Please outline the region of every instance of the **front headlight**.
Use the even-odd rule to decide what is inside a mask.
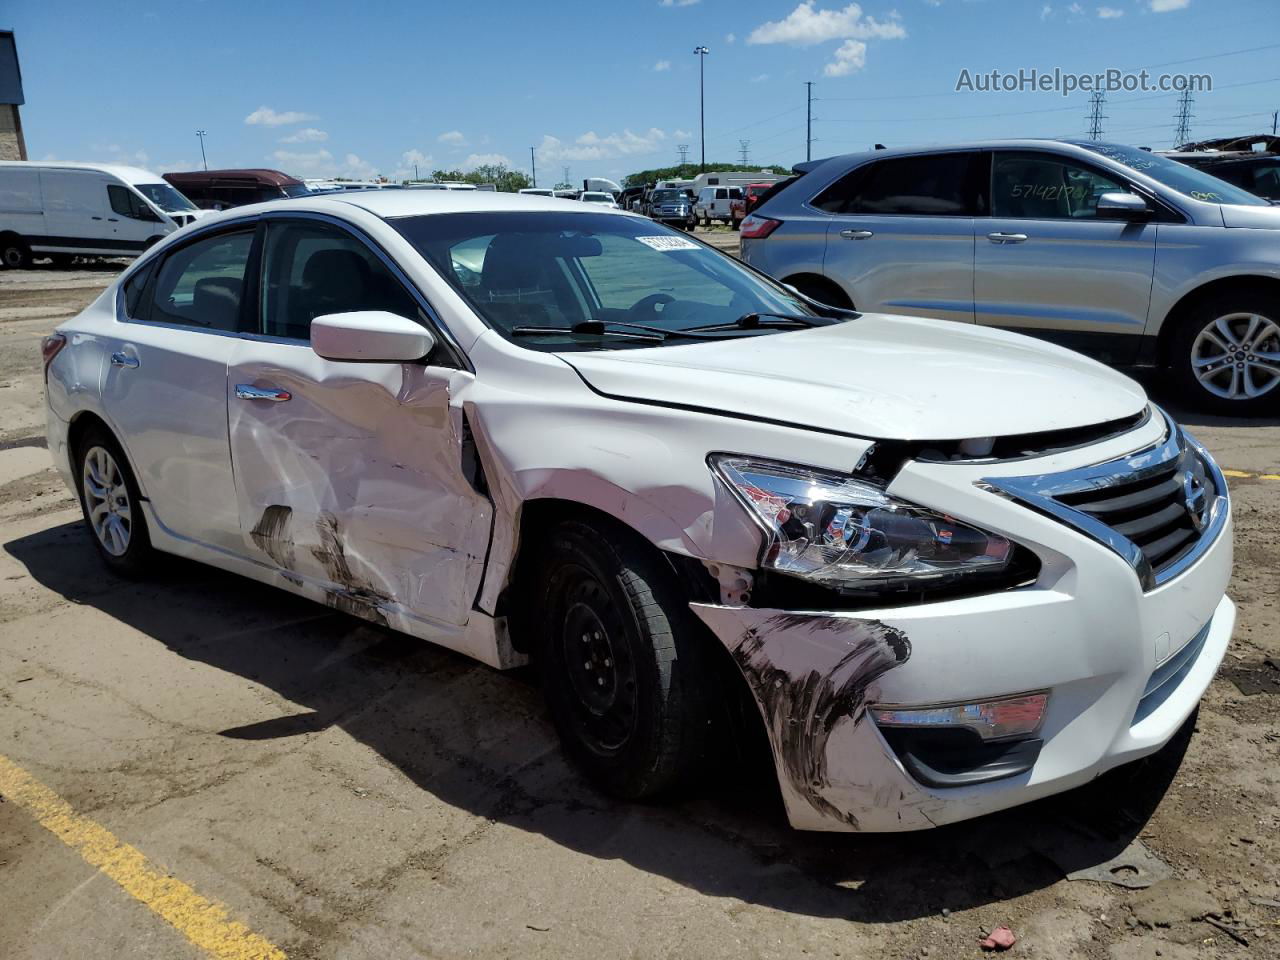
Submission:
[[[983,572],[998,573],[1008,568],[1016,548],[1008,539],[886,494],[882,489],[863,480],[800,466],[719,454],[709,457],[711,467],[766,531],[763,567],[835,587],[868,588]]]

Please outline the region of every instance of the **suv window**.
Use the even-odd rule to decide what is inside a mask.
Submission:
[[[1105,192],[1127,191],[1127,187],[1087,166],[1063,157],[1033,152],[996,152],[992,168],[992,213],[993,217],[1040,219],[1095,219],[1098,198]]]
[[[824,191],[813,202],[815,206],[833,213],[866,214],[972,216],[976,214],[976,201],[969,188],[971,166],[977,155],[973,153],[952,153],[903,157],[882,160],[857,168]]]
[[[167,255],[157,271],[151,294],[148,320],[206,329],[234,332],[238,330],[246,269],[254,235],[252,229],[239,232],[221,234],[188,244]]]
[[[116,214],[133,219],[153,221],[157,219],[147,204],[136,194],[122,186],[112,184],[107,186],[108,195],[111,208]]]
[[[718,188],[715,192],[715,199],[719,200],[728,199],[728,193],[727,189],[723,188]]]
[[[308,340],[311,321],[321,315],[378,309],[423,322],[417,302],[366,244],[341,229],[323,223],[278,221],[268,223],[263,271],[262,332],[271,336]]]

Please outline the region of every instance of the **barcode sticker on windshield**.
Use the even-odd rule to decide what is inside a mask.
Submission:
[[[685,238],[674,236],[642,236],[635,238],[640,242],[658,251],[693,250],[698,249],[698,244]]]

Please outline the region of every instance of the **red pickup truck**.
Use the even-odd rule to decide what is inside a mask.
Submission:
[[[748,184],[743,190],[743,199],[731,201],[731,221],[733,229],[737,229],[744,218],[751,213],[758,204],[763,196],[774,184],[768,183]]]

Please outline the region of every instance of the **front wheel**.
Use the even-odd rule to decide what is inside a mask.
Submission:
[[[1253,415],[1280,407],[1280,314],[1271,300],[1260,293],[1243,292],[1224,296],[1219,300],[1201,303],[1185,318],[1175,334],[1173,345],[1173,374],[1184,398],[1204,408],[1228,415]]]
[[[670,574],[655,551],[628,531],[575,521],[558,524],[550,533],[537,591],[538,660],[548,707],[567,753],[602,789],[620,798],[634,800],[655,796],[690,781],[700,764],[707,732],[707,691],[696,623]]]

